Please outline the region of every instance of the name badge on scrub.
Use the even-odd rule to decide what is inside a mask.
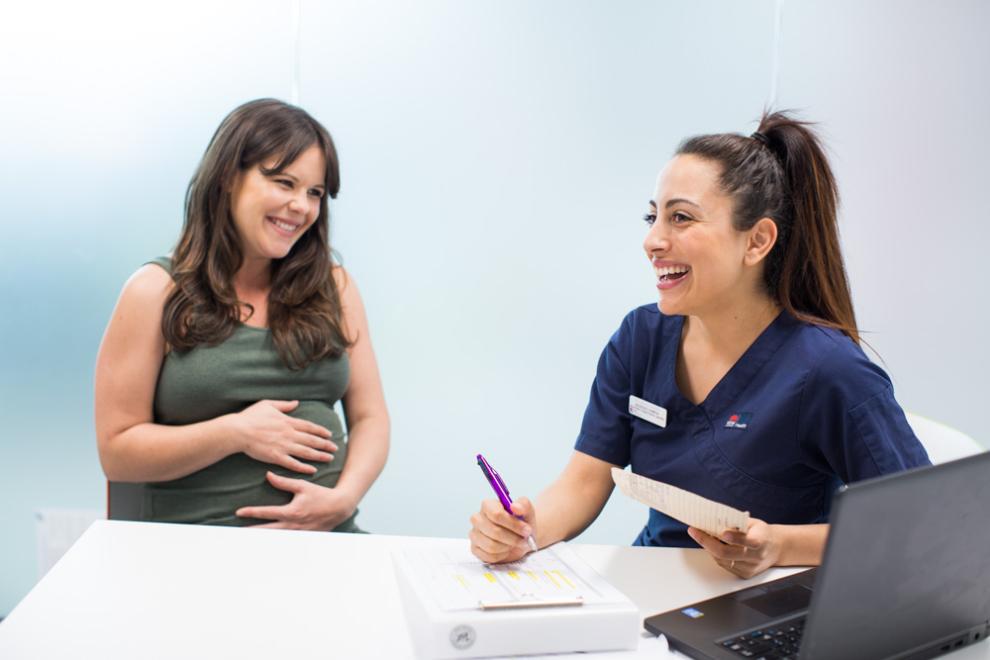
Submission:
[[[667,413],[666,409],[643,399],[630,395],[629,397],[628,412],[632,415],[665,429],[667,418]]]

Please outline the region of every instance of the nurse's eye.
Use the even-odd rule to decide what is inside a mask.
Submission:
[[[323,195],[323,194],[322,190],[318,189],[312,189],[308,192],[310,196],[315,198],[316,199],[322,199]]]
[[[675,225],[686,224],[694,219],[681,212],[676,212],[671,215],[671,223]]]
[[[648,226],[652,226],[656,220],[656,213],[648,213],[643,216],[643,220]]]
[[[291,190],[293,187],[293,182],[288,179],[276,179],[276,183],[277,183],[284,188]]]

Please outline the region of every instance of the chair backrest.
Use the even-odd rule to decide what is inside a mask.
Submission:
[[[144,484],[137,483],[113,482],[107,481],[107,518],[111,520],[141,520],[144,495]]]
[[[907,412],[906,415],[908,422],[927,451],[932,462],[937,464],[983,452],[985,448],[978,444],[974,439],[958,430],[916,414]]]

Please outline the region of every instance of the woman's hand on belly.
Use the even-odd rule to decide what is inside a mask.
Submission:
[[[304,463],[298,459],[330,463],[334,457],[330,452],[337,452],[338,446],[330,440],[331,432],[324,427],[306,420],[294,418],[286,414],[299,406],[298,401],[262,400],[237,413],[230,416],[239,450],[258,461],[281,466],[294,471],[306,474],[314,474],[318,470],[314,466]]]
[[[281,476],[269,471],[266,475],[270,485],[293,494],[292,500],[287,504],[279,506],[268,506],[242,507],[235,512],[237,516],[274,521],[260,526],[273,528],[319,530],[328,531],[333,529],[353,515],[358,503],[343,489],[324,487],[302,479],[295,479]]]

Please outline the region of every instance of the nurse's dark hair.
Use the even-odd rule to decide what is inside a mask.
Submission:
[[[734,225],[740,231],[748,230],[764,216],[776,223],[778,237],[766,259],[764,278],[766,289],[784,309],[799,319],[840,330],[858,344],[860,340],[840,246],[837,222],[838,190],[822,144],[810,123],[793,119],[787,112],[764,112],[756,133],[751,136],[728,134],[705,135],[689,138],[679,146],[677,153],[695,155],[718,163],[721,167],[720,187],[734,199]]]
[[[341,355],[351,343],[344,332],[339,293],[329,243],[328,197],[336,197],[339,189],[339,174],[336,150],[328,130],[302,109],[274,99],[255,99],[236,108],[219,124],[186,191],[184,225],[172,258],[172,275],[175,285],[165,302],[162,323],[163,336],[171,350],[185,351],[201,345],[215,345],[227,339],[239,325],[243,307],[253,314],[253,307],[238,300],[232,280],[244,261],[232,213],[232,192],[239,175],[258,165],[265,176],[279,174],[314,144],[324,156],[326,166],[323,195],[316,221],[296,242],[285,258],[272,260],[267,322],[274,347],[285,365],[296,370],[318,360]]]

